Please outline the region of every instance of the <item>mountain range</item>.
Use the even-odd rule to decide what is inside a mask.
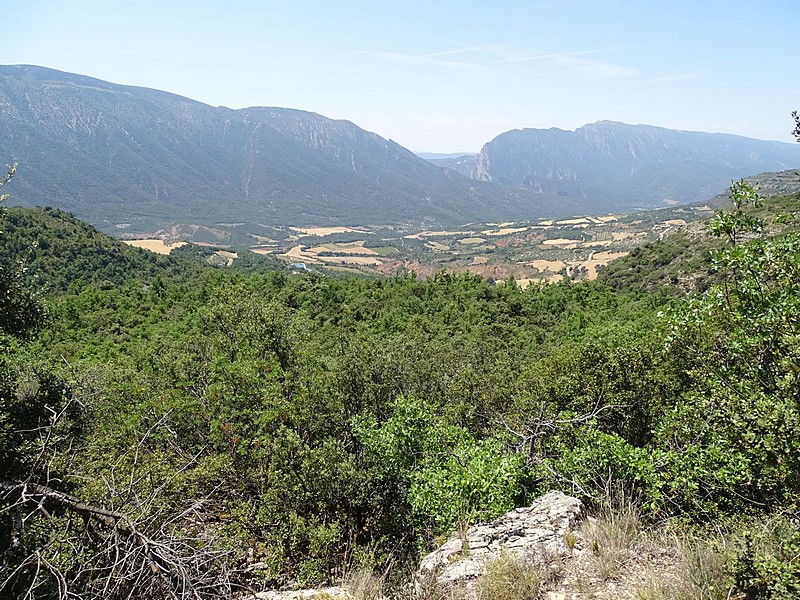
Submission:
[[[534,202],[529,191],[471,180],[423,160],[401,146],[349,123],[293,109],[260,107],[237,110],[211,106],[158,90],[117,85],[83,76],[32,66],[0,66],[0,156],[19,165],[13,185],[13,201],[23,205],[50,205],[65,209],[105,229],[116,227],[144,230],[170,223],[258,222],[287,225],[318,225],[348,223],[415,223],[445,224],[502,216],[521,218],[570,210],[555,197]]]
[[[237,110],[211,106],[167,92],[112,83],[35,66],[0,66],[0,160],[18,163],[18,173],[9,189],[13,201],[22,205],[47,205],[65,209],[105,230],[152,231],[173,224],[238,223],[280,225],[386,224],[445,227],[472,221],[512,220],[658,205],[665,200],[689,201],[720,192],[732,179],[762,171],[800,166],[800,146],[728,136],[601,122],[571,132],[558,130],[523,130],[504,133],[485,145],[478,156],[440,159],[454,164],[432,164],[397,144],[347,122],[288,108],[257,107]]]
[[[506,132],[485,145],[475,160],[470,175],[479,180],[524,187],[540,193],[584,197],[601,206],[610,203],[637,206],[656,206],[665,201],[684,203],[703,200],[720,192],[733,180],[767,171],[778,171],[800,166],[800,145],[758,140],[732,135],[673,130],[658,127],[601,121],[570,131],[558,129],[525,129]]]

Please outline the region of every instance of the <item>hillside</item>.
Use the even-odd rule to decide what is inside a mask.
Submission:
[[[704,291],[720,281],[721,275],[712,259],[715,253],[724,247],[724,240],[707,235],[710,218],[683,224],[661,239],[646,243],[634,249],[626,256],[615,260],[598,270],[598,279],[614,288],[643,291],[653,291],[659,289],[671,289],[678,293],[695,293]],[[797,221],[797,216],[800,212],[800,173],[792,170],[775,173],[764,173],[744,180],[754,186],[764,201],[759,209],[751,211],[753,215],[768,224],[763,234],[774,236],[796,231],[800,225]],[[718,210],[728,210],[730,206],[729,192],[711,198],[706,204]],[[794,215],[794,219],[790,219],[785,223],[775,223],[779,215]]]
[[[118,285],[136,278],[149,278],[156,275],[173,276],[191,269],[191,264],[129,246],[97,230],[88,224],[61,210],[50,208],[31,209],[10,207],[0,210],[0,254],[6,262],[21,264],[25,268],[27,275],[35,279],[37,288],[44,293],[67,289],[71,284],[78,287],[92,283],[102,283]]]
[[[565,198],[582,198],[595,210],[619,211],[625,208],[662,206],[666,203],[684,203],[704,200],[716,194],[733,180],[763,172],[800,167],[800,147],[796,144],[762,141],[731,135],[671,130],[657,127],[602,121],[568,131],[557,129],[522,129],[503,133],[483,147],[473,172],[475,179],[522,187],[544,194],[557,194]]]
[[[408,598],[408,572],[454,530],[447,566],[468,557],[471,524],[491,521],[556,489],[571,493],[598,521],[550,537],[568,557],[542,574],[542,590],[589,592],[600,598],[638,597],[665,600],[677,597],[736,598],[753,588],[767,591],[755,598],[786,598],[781,589],[799,589],[798,533],[789,520],[800,496],[799,299],[797,292],[799,234],[749,234],[718,259],[726,284],[686,299],[657,286],[646,289],[587,281],[521,286],[441,271],[426,279],[410,273],[371,279],[282,272],[162,271],[145,286],[137,275],[170,261],[124,247],[55,209],[7,209],[3,257],[32,247],[27,273],[0,262],[0,300],[27,309],[23,321],[0,312],[0,515],[26,514],[25,520],[0,519],[0,597],[50,598],[67,593],[84,600],[187,598],[231,600],[243,594],[275,598],[265,591],[377,578],[386,591],[363,597]],[[65,283],[49,297],[47,311],[16,282],[37,273]],[[764,217],[798,207],[797,197],[762,207]],[[650,566],[669,579],[625,578]],[[497,543],[518,542],[517,526],[502,518],[507,534]],[[747,227],[748,217],[724,208],[733,227]],[[673,541],[662,552],[653,533],[658,528]],[[513,577],[536,571],[511,565]],[[665,209],[641,219],[659,223]]]
[[[454,156],[440,157],[433,156],[425,158],[431,163],[443,168],[447,168],[457,172],[467,177],[472,177],[475,168],[477,164],[478,158],[478,154],[467,154]]]
[[[158,90],[117,85],[91,78],[32,66],[0,66],[0,156],[19,165],[13,198],[17,204],[58,206],[109,232],[150,232],[175,224],[213,225],[223,223],[299,225],[408,223],[442,224],[569,213],[571,206],[554,198],[533,198],[528,192],[472,181],[451,170],[438,168],[389,140],[363,130],[351,123],[297,110],[264,107],[235,110],[211,106]]]
[[[177,247],[168,255],[161,255],[126,244],[102,232],[64,211],[48,207],[42,208],[3,207],[0,211],[0,254],[4,265],[20,265],[40,294],[50,294],[92,285],[117,286],[135,280],[149,281],[157,276],[179,280],[194,277],[204,270],[218,265],[237,272],[282,270],[282,264],[273,257],[255,254],[243,248],[228,248],[223,251],[219,248],[189,244]],[[220,254],[232,252],[237,256],[235,261],[219,260]]]

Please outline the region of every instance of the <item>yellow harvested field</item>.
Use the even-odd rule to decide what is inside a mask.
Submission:
[[[438,242],[432,241],[426,243],[426,247],[428,247],[434,250],[442,251],[446,251],[450,248],[446,245]]]
[[[566,267],[566,262],[561,261],[535,260],[528,263],[531,266],[535,268],[541,272],[548,271],[555,273]]]
[[[254,234],[250,234],[250,238],[251,237],[256,240],[259,244],[264,244],[273,243],[277,241],[268,237],[256,235]]]
[[[290,230],[310,236],[318,236],[323,237],[329,235],[354,232],[363,233],[368,233],[364,230],[347,227],[315,227],[303,228],[289,227]]]
[[[319,262],[314,255],[306,252],[305,249],[306,247],[302,245],[298,245],[293,247],[285,253],[277,256],[283,259],[292,262],[306,262],[314,264],[319,264]]]
[[[556,238],[554,239],[549,239],[542,242],[542,245],[547,246],[563,246],[568,248],[571,247],[577,247],[578,240],[563,238]]]
[[[529,228],[525,227],[518,227],[516,228],[504,228],[496,230],[490,230],[482,231],[481,234],[488,236],[501,236],[525,231]]]
[[[145,249],[158,254],[167,255],[174,249],[186,245],[186,242],[165,242],[159,239],[144,239],[140,240],[121,240],[125,243],[131,246]]]
[[[379,265],[383,263],[372,255],[378,254],[371,249],[362,247],[363,241],[352,243],[326,244],[309,248],[303,245],[297,245],[278,257],[291,262],[305,262],[311,264],[340,264],[345,263],[359,265]],[[335,253],[335,256],[326,256],[321,253]]]
[[[479,256],[474,256],[473,259],[472,265],[480,265],[487,264],[489,259],[487,258],[489,257]]]
[[[255,247],[257,248],[250,248],[250,251],[256,254],[264,255],[271,254],[275,251],[272,249]]]
[[[606,251],[594,253],[593,259],[599,261],[607,263],[615,259],[625,256],[629,253],[624,251],[618,252],[613,252]]]
[[[481,244],[487,241],[483,238],[477,237],[470,237],[468,238],[464,238],[457,240],[460,244],[471,245]]]
[[[557,225],[569,225],[588,224],[589,222],[587,218],[577,218],[573,219],[555,221]]]
[[[612,232],[612,237],[613,241],[619,241],[627,239],[634,237],[632,233],[628,232],[619,232],[616,231]]]
[[[340,264],[373,265],[378,265],[382,264],[381,261],[376,258],[361,256],[317,256],[317,260],[321,261],[326,264]]]
[[[612,260],[622,257],[628,254],[628,252],[611,252],[606,251],[602,252],[591,253],[590,260],[581,263],[579,266],[587,268],[587,275],[588,279],[593,280],[597,278],[597,267],[606,265]]]
[[[555,223],[554,222],[553,220],[541,220],[543,221],[539,221],[538,225],[543,226],[551,226]]]
[[[671,219],[673,220],[668,220],[661,222],[664,224],[670,226],[682,226],[686,225],[686,221],[682,219]]]
[[[334,243],[316,246],[308,250],[312,253],[333,252],[341,254],[368,255],[376,255],[377,253],[372,249],[363,247],[365,241],[355,241],[357,242],[345,243]]]
[[[528,279],[515,279],[515,282],[518,287],[522,289],[525,289],[529,286],[531,282],[536,280]]]
[[[216,254],[225,258],[232,259],[236,259],[240,257],[234,252],[226,251],[217,251]]]
[[[611,215],[605,215],[607,216],[602,216],[594,217],[598,220],[604,223],[618,220],[619,219],[615,216]]]
[[[476,232],[470,231],[421,231],[421,232],[404,236],[405,239],[419,239],[431,237],[455,236],[460,235],[471,235]]]

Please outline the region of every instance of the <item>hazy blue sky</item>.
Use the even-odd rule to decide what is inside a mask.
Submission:
[[[0,33],[0,64],[36,64],[125,84],[163,89],[211,104],[237,108],[260,105],[298,108],[348,120],[417,151],[475,151],[502,131],[524,127],[572,129],[589,122],[605,119],[683,129],[734,133],[758,138],[791,141],[791,110],[800,108],[800,4],[798,0],[542,1],[407,0],[403,2],[331,0],[260,1],[150,0],[4,0]]]

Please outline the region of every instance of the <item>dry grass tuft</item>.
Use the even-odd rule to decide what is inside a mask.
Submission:
[[[662,539],[662,545],[673,547],[679,557],[679,565],[673,576],[668,580],[655,578],[637,590],[636,600],[730,600],[732,596],[729,573],[730,553],[725,547],[730,538],[711,534],[704,535],[683,531],[669,539]]]
[[[594,559],[594,565],[598,576],[603,579],[613,579],[619,576],[625,564],[630,560],[633,549],[641,540],[643,534],[640,513],[633,503],[628,502],[619,507],[603,509],[597,519],[584,521],[581,532],[583,536],[589,543]]]
[[[484,574],[478,584],[477,593],[478,600],[533,600],[538,597],[540,588],[545,575],[541,567],[531,561],[521,559],[509,553],[504,552],[497,558],[487,563]]]
[[[385,597],[384,589],[385,585],[385,577],[377,575],[371,570],[366,568],[362,568],[353,571],[346,576],[343,583],[343,587],[347,589],[350,598],[354,600],[379,600]]]

